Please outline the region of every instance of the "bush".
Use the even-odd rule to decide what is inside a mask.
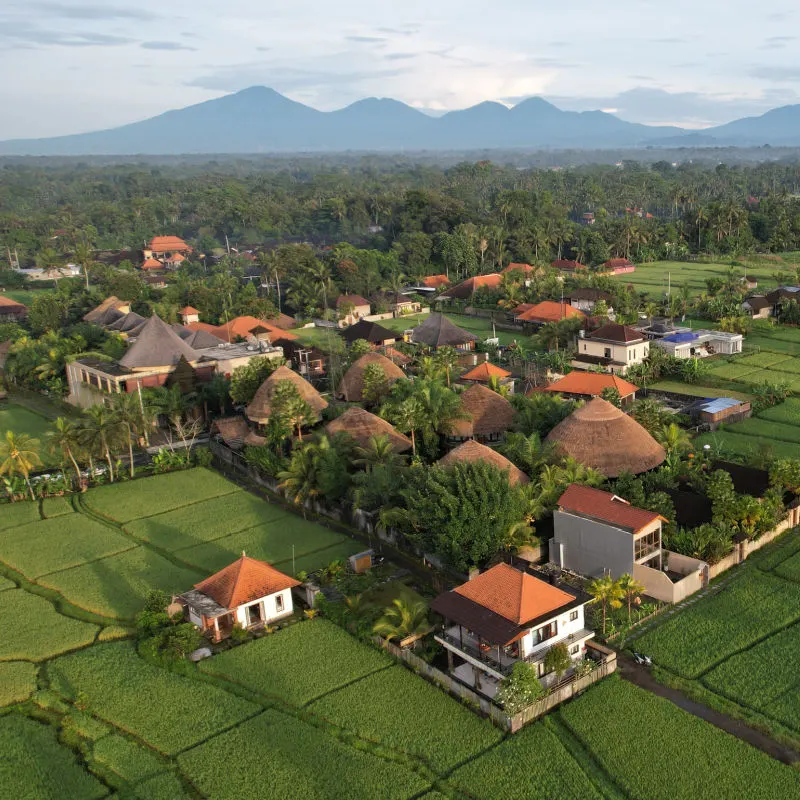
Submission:
[[[518,661],[514,665],[509,676],[503,679],[497,691],[496,699],[509,714],[513,715],[528,707],[542,697],[545,691],[538,679],[535,668],[526,662]]]

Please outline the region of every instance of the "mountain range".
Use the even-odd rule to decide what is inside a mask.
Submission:
[[[80,134],[37,139],[20,139],[0,142],[0,155],[73,156],[102,155],[154,155],[311,152],[457,150],[516,148],[536,149],[603,148],[654,146],[800,146],[800,104],[774,109],[759,117],[746,118],[701,131],[687,131],[678,127],[652,126],[628,122],[603,111],[567,112],[538,97],[528,98],[511,108],[492,101],[433,117],[394,99],[367,98],[335,111],[323,112],[292,100],[271,89],[257,85],[235,93],[116,128]]]

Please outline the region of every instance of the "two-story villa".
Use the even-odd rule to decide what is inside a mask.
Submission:
[[[578,353],[571,365],[577,369],[589,369],[595,367],[603,367],[606,371],[624,375],[630,366],[643,362],[649,354],[650,342],[642,332],[618,323],[607,323],[590,334],[578,339]]]
[[[516,661],[523,660],[535,666],[544,683],[550,680],[545,674],[544,659],[547,652],[554,645],[564,643],[572,659],[577,660],[585,656],[586,643],[595,634],[584,626],[584,605],[592,599],[581,591],[566,585],[554,585],[502,562],[451,591],[439,595],[430,607],[445,618],[443,630],[434,638],[447,649],[449,669],[454,677],[490,697],[494,697],[499,682],[508,675]]]

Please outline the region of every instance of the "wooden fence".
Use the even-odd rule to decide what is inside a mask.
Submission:
[[[516,733],[526,725],[538,719],[564,702],[579,694],[591,685],[616,671],[616,652],[591,641],[587,642],[587,648],[595,651],[598,658],[597,667],[588,675],[568,678],[552,689],[541,699],[514,715],[509,715],[493,702],[446,673],[426,662],[410,650],[401,648],[379,637],[375,637],[375,642],[395,658],[408,666],[411,670],[489,718],[495,726],[510,733]]]

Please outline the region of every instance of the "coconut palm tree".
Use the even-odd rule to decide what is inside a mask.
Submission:
[[[103,405],[96,405],[87,409],[81,428],[81,442],[92,451],[99,452],[106,460],[109,470],[109,478],[113,482],[115,477],[113,465],[112,450],[119,445],[124,434],[124,427],[119,421],[112,410]]]
[[[411,396],[406,398],[399,402],[388,402],[381,410],[381,415],[390,421],[401,432],[410,434],[412,445],[412,454],[416,458],[416,432],[425,426],[425,408],[417,397]]]
[[[654,437],[664,449],[668,455],[683,452],[690,448],[691,444],[690,438],[687,432],[674,423],[663,425],[654,431]]]
[[[427,616],[428,610],[424,601],[410,602],[397,598],[392,601],[392,606],[384,610],[383,616],[373,625],[373,631],[388,640],[397,639],[401,640],[413,636],[420,637],[425,635],[432,629]]]
[[[276,477],[281,481],[278,487],[292,503],[303,506],[303,513],[305,517],[305,505],[306,501],[319,495],[317,483],[317,459],[316,454],[312,448],[300,447],[293,452],[291,460],[286,470],[278,472]]]
[[[89,290],[89,274],[91,269],[95,264],[94,249],[87,235],[82,232],[76,241],[73,255],[75,262],[81,266],[83,270],[85,279],[85,288]]]
[[[374,467],[380,465],[394,466],[402,463],[404,457],[394,451],[394,446],[389,436],[384,434],[379,436],[371,436],[368,441],[366,447],[356,447],[355,453],[358,457],[353,461],[354,465],[365,467],[368,472]]]
[[[0,440],[0,476],[8,476],[13,479],[17,475],[22,476],[28,488],[31,499],[36,500],[30,480],[30,473],[34,468],[43,465],[39,453],[39,440],[24,434],[16,434],[10,430],[6,430],[5,440]]]
[[[134,468],[133,445],[134,435],[138,437],[142,435],[151,421],[138,395],[131,393],[120,393],[113,396],[111,402],[112,411],[116,420],[128,432],[126,437],[128,448],[130,476],[134,478],[135,472]]]
[[[293,429],[297,431],[298,440],[302,443],[302,427],[312,423],[316,418],[312,408],[302,397],[295,386],[289,381],[278,381],[272,400],[272,413],[280,417]]]
[[[646,587],[642,584],[634,579],[629,573],[625,573],[618,579],[618,585],[623,594],[627,604],[629,622],[631,619],[631,606],[635,599],[644,592]]]
[[[54,423],[54,429],[49,435],[47,444],[50,452],[61,456],[62,464],[68,461],[73,465],[79,485],[81,478],[81,472],[75,454],[79,446],[80,427],[71,420],[60,416]]]
[[[458,364],[459,358],[459,353],[455,348],[448,346],[443,346],[438,349],[434,358],[435,363],[439,366],[440,371],[444,373],[446,380],[446,386],[451,387],[451,372],[455,369]]]
[[[600,603],[602,610],[602,631],[605,635],[606,629],[607,612],[609,608],[614,609],[622,607],[623,591],[618,582],[609,575],[596,579],[590,582],[587,589],[594,599],[594,601]]]

